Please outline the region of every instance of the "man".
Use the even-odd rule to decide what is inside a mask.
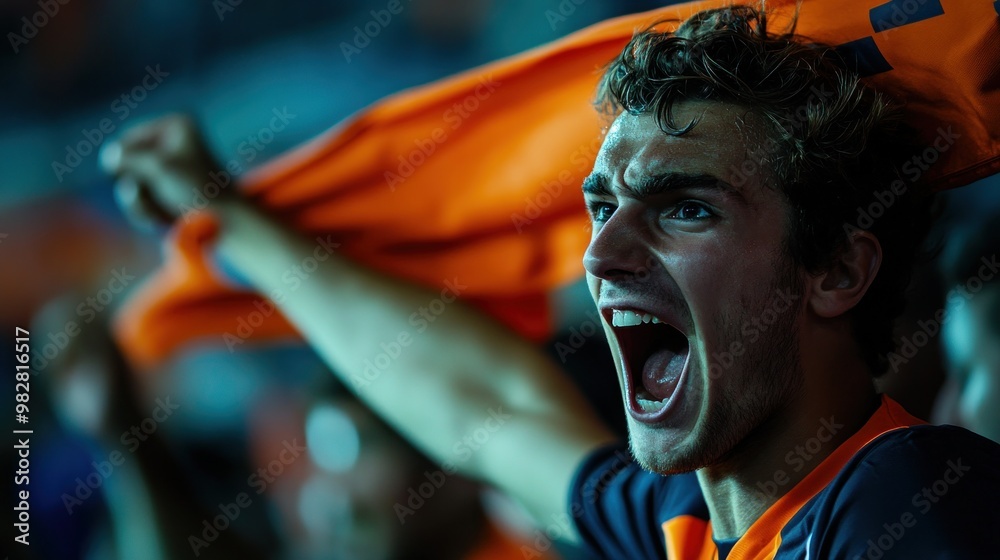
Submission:
[[[583,264],[614,355],[628,417],[632,453],[644,472],[618,446],[548,362],[523,341],[459,304],[452,304],[370,383],[356,385],[360,397],[438,462],[491,482],[525,503],[552,537],[580,538],[605,557],[742,558],[972,557],[997,545],[994,535],[964,528],[997,526],[1000,519],[988,499],[1000,497],[999,448],[963,429],[926,427],[873,389],[872,377],[881,373],[913,257],[928,222],[928,204],[917,197],[901,197],[867,228],[853,222],[858,207],[901,179],[895,166],[907,153],[897,108],[842,67],[832,51],[768,33],[764,14],[748,7],[734,7],[697,13],[673,33],[650,31],[637,35],[607,71],[600,97],[616,115],[584,188],[594,232]],[[408,314],[445,295],[425,292],[333,257],[280,306],[327,362],[348,378],[386,343],[409,333]],[[176,216],[208,169],[209,158],[189,121],[173,117],[131,132],[107,158],[108,167],[123,179],[125,207],[134,213]],[[218,200],[213,210],[222,224],[217,250],[264,294],[279,286],[281,273],[308,257],[314,248],[237,197]],[[565,528],[567,493],[575,529]]]

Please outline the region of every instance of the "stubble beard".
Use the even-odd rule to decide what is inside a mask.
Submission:
[[[728,313],[716,320],[716,332],[724,333],[719,348],[728,349],[733,342],[740,342],[746,351],[728,368],[720,367],[712,380],[707,379],[706,364],[692,362],[687,375],[699,375],[703,381],[698,395],[685,396],[685,406],[698,406],[702,410],[691,437],[685,438],[681,444],[670,450],[639,449],[634,439],[629,437],[632,454],[643,468],[666,475],[683,473],[718,464],[730,456],[751,433],[785,405],[802,387],[801,366],[796,321],[800,306],[794,301],[789,308],[777,314],[777,318],[751,343],[743,333],[743,326],[762,316],[769,309],[774,309],[778,291],[790,290],[794,294],[801,293],[794,266],[787,262],[776,263],[777,272],[771,286],[744,302],[732,314]],[[705,383],[714,383],[710,400],[705,399]],[[737,378],[735,383],[732,378],[723,386],[718,382],[726,377]]]

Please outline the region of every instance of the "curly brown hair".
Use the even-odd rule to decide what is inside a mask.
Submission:
[[[770,180],[783,194],[791,207],[786,238],[787,250],[796,263],[812,274],[826,270],[857,228],[876,235],[884,252],[880,269],[865,296],[851,312],[852,324],[862,357],[875,377],[886,371],[886,355],[893,350],[893,322],[905,306],[905,291],[934,214],[932,197],[911,181],[904,181],[901,167],[916,151],[915,134],[904,125],[901,105],[865,84],[837,50],[795,35],[795,15],[787,32],[769,33],[763,1],[759,7],[737,6],[702,11],[679,25],[675,31],[657,31],[665,21],[637,34],[606,70],[598,92],[598,107],[609,113],[652,113],[665,134],[681,136],[697,125],[697,120],[679,124],[674,117],[674,104],[689,100],[714,101],[744,106],[764,123],[767,148],[760,158]],[[865,210],[880,202],[878,218],[860,219]]]

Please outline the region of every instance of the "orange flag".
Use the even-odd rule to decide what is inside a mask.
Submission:
[[[579,188],[600,146],[603,121],[590,105],[602,70],[637,30],[664,19],[682,20],[699,10],[733,3],[729,0],[716,0],[679,5],[606,21],[545,46],[380,101],[330,131],[242,178],[244,193],[301,234],[339,244],[336,250],[380,271],[434,288],[459,283],[462,297],[529,338],[540,339],[550,334],[548,292],[582,276],[581,258],[590,235]],[[906,102],[910,120],[941,158],[922,173],[935,189],[958,186],[1000,171],[1000,2],[986,0],[804,0],[796,32],[816,41],[838,46],[875,87]],[[234,288],[205,259],[215,226],[209,214],[179,222],[167,240],[166,262],[118,314],[115,331],[127,354],[139,365],[156,362],[181,345],[198,340],[235,347],[246,341],[296,335],[267,298]],[[768,4],[787,18],[796,2],[779,0]]]

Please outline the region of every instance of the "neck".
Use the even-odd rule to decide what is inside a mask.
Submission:
[[[867,366],[857,357],[857,350],[852,343],[832,344],[826,341],[821,352],[803,353],[800,375],[804,381],[801,391],[773,413],[719,462],[699,470],[697,474],[710,511],[714,536],[720,540],[741,537],[763,513],[804,478],[842,443],[862,428],[880,404],[880,397],[876,394]]]

